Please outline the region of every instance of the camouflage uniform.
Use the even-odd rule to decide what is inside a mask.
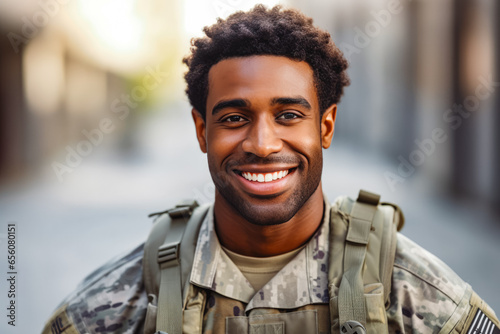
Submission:
[[[143,244],[122,258],[112,260],[88,276],[77,288],[75,292],[66,298],[45,326],[43,333],[51,334],[120,333],[141,333],[148,301],[142,281],[142,268]]]
[[[221,248],[215,232],[212,208],[201,226],[190,279],[191,284],[185,302],[183,332],[188,333],[284,333],[288,334],[309,333],[329,333],[330,327],[328,280],[329,255],[328,250],[330,211],[327,206],[322,225],[304,248],[275,276],[260,290],[256,292],[240,271]],[[437,258],[399,233],[398,238],[390,302],[386,311],[389,333],[500,333],[498,321],[493,311],[453,271]],[[47,324],[43,333],[142,333],[147,304],[147,299],[142,280],[142,260],[143,250],[141,246],[120,260],[111,262],[88,277],[75,293],[66,300]],[[368,305],[367,318],[376,318],[377,314]],[[333,210],[341,216],[347,218],[347,214]]]

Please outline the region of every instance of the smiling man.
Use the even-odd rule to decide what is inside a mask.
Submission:
[[[265,257],[289,252],[304,244],[319,227],[323,213],[323,196],[321,187],[322,149],[329,146],[332,138],[335,118],[336,106],[332,105],[320,112],[313,71],[306,62],[273,55],[258,55],[246,57],[236,57],[222,60],[210,69],[208,77],[210,84],[206,105],[208,111],[203,114],[196,109],[192,111],[201,150],[206,153],[210,170],[216,189],[214,211],[219,240],[225,247],[242,255]]]
[[[200,149],[206,154],[211,175],[216,188],[215,203],[200,207],[188,202],[161,213],[146,244],[120,260],[112,262],[91,275],[73,296],[69,297],[48,323],[44,333],[280,333],[499,333],[497,319],[493,311],[447,265],[395,231],[404,221],[397,206],[380,203],[377,195],[362,191],[357,201],[341,197],[331,205],[323,194],[321,179],[323,163],[322,150],[329,147],[333,136],[338,102],[349,80],[346,73],[347,62],[326,32],[312,25],[312,20],[297,11],[257,6],[247,13],[239,12],[205,29],[206,37],[195,39],[189,56],[185,58],[187,90]]]

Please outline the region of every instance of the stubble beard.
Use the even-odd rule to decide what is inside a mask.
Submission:
[[[282,202],[276,202],[274,196],[262,197],[254,197],[254,199],[263,204],[255,204],[245,200],[229,181],[231,171],[220,171],[214,173],[209,161],[210,170],[215,187],[224,200],[241,216],[246,220],[252,224],[260,226],[268,226],[277,225],[285,223],[295,216],[317,189],[321,180],[323,162],[321,152],[310,161],[317,161],[316,165],[310,165],[309,173],[306,174],[304,179],[299,185],[298,189],[294,190],[289,198]],[[302,162],[294,173],[304,173],[303,163]]]

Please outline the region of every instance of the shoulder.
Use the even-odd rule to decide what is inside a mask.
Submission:
[[[498,325],[498,321],[494,313],[472,290],[469,284],[463,281],[457,274],[438,258],[399,233],[393,273],[393,279],[390,300],[391,304],[387,312],[390,328],[395,329],[391,332],[418,332],[453,333],[466,333],[473,325],[473,320],[479,309],[487,316],[491,323],[492,329],[494,324]]]
[[[112,260],[89,275],[65,301],[48,321],[42,333],[75,334],[108,332],[133,333],[141,333],[147,305],[147,298],[142,279],[143,244],[124,256]]]

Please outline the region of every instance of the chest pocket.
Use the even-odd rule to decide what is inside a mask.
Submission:
[[[303,310],[299,311],[286,313],[268,314],[251,315],[248,317],[244,316],[228,317],[226,319],[226,334],[238,333],[245,334],[301,334],[305,333],[316,334],[318,333],[318,319],[316,310]]]

